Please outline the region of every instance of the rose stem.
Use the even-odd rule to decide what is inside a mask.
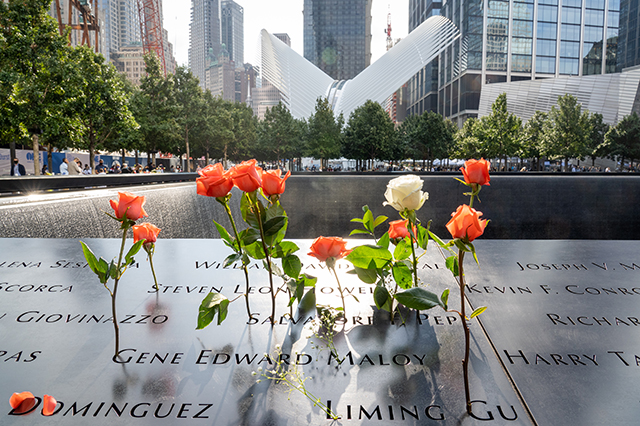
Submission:
[[[159,289],[159,288],[155,272],[153,262],[153,254],[155,247],[155,246],[149,250],[149,260],[152,273],[154,279],[155,287],[155,288],[158,293]]]
[[[337,282],[341,298],[342,299],[343,313],[345,319],[346,321],[346,307],[345,303],[344,296],[341,286],[335,267],[329,267],[332,271],[333,272]]]
[[[249,198],[250,198],[254,205],[254,215],[255,215],[259,225],[262,245],[264,250],[265,254],[266,261],[269,274],[270,292],[272,299],[272,309],[271,320],[272,326],[275,322],[275,295],[273,283],[273,276],[271,264],[271,259],[268,248],[265,241],[264,232],[261,215],[260,214],[259,206],[257,205],[258,201],[255,191],[253,194],[254,195],[253,199],[248,193]]]
[[[413,262],[413,271],[414,283],[414,287],[418,287],[417,268],[417,261],[414,244],[414,239],[415,239],[417,243],[417,237],[414,233],[413,229],[414,225],[413,221],[409,217],[409,224],[412,229],[410,231],[410,237],[412,254]],[[415,226],[416,230],[415,232],[417,232],[417,225],[416,228]]]
[[[118,356],[119,350],[119,328],[116,316],[116,298],[119,280],[120,278],[120,271],[124,249],[127,233],[129,226],[126,226],[123,231],[121,245],[117,267],[117,272],[116,277],[114,283],[114,288],[112,294],[112,318],[114,326],[115,334],[115,352],[114,357]],[[124,220],[127,221],[126,217]]]
[[[468,374],[469,353],[470,339],[470,334],[468,326],[466,322],[464,289],[465,285],[463,267],[464,251],[459,250],[458,258],[459,280],[461,303],[461,309],[460,314],[465,336],[465,351],[463,363],[463,373],[465,390],[466,406],[466,410],[469,415],[471,415],[471,409],[470,394]]]
[[[222,203],[231,223],[238,246],[238,251],[242,258],[242,247],[237,230],[236,225],[229,206],[226,200]],[[245,295],[246,306],[249,319],[253,319],[250,308],[249,301],[249,276],[247,266],[244,262],[244,259],[242,259],[243,270],[245,275],[246,288]]]

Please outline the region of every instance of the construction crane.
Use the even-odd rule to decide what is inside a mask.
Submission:
[[[142,44],[144,53],[155,52],[161,63],[165,75],[166,77],[166,65],[164,53],[163,36],[162,31],[163,29],[158,0],[137,0],[141,33]]]
[[[65,28],[71,28],[72,30],[69,34],[69,40],[71,44],[71,38],[74,31],[81,31],[82,35],[81,41],[81,45],[87,45],[92,48],[90,32],[94,32],[95,35],[93,47],[96,52],[99,52],[99,36],[100,30],[98,22],[98,0],[69,0],[66,12],[66,23],[63,15],[60,0],[55,0],[56,11],[60,34],[63,35]],[[74,24],[74,16],[78,16]]]

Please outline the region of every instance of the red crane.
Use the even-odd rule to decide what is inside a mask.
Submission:
[[[393,46],[393,42],[391,36],[391,14],[389,11],[387,21],[387,27],[385,31],[387,35],[387,40],[386,38],[387,44],[387,51],[391,49]]]
[[[166,67],[163,42],[163,28],[160,13],[160,8],[158,4],[158,0],[137,0],[141,32],[142,44],[144,53],[155,52],[161,63],[163,69],[166,77]]]
[[[82,37],[81,44],[91,47],[91,41],[90,32],[95,32],[95,41],[93,47],[96,52],[99,52],[99,34],[100,30],[98,20],[98,0],[69,0],[66,12],[67,22],[65,22],[61,8],[61,4],[60,0],[55,0],[55,10],[59,27],[60,34],[63,35],[65,28],[70,27],[72,31],[69,33],[70,43],[73,31],[82,31]]]

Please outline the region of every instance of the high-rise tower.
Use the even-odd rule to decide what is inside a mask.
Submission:
[[[368,66],[371,61],[371,8],[372,0],[305,0],[303,13],[304,17],[304,57],[335,79],[344,80],[353,78]]]
[[[230,59],[235,62],[236,67],[242,66],[244,62],[244,38],[243,19],[244,13],[243,8],[232,0],[222,0],[221,7],[221,39],[230,55]]]
[[[220,0],[192,0],[191,5],[190,41],[189,54],[189,67],[195,76],[199,78],[201,87],[204,87],[206,78],[205,73],[206,69],[212,62],[216,61],[221,48],[221,27],[220,23],[221,11]]]

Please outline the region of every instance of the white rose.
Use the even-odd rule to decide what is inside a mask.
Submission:
[[[385,195],[386,201],[382,205],[390,205],[397,210],[401,212],[405,210],[417,210],[421,208],[424,203],[428,198],[428,192],[422,192],[423,182],[417,175],[405,175],[393,179],[389,181]]]

